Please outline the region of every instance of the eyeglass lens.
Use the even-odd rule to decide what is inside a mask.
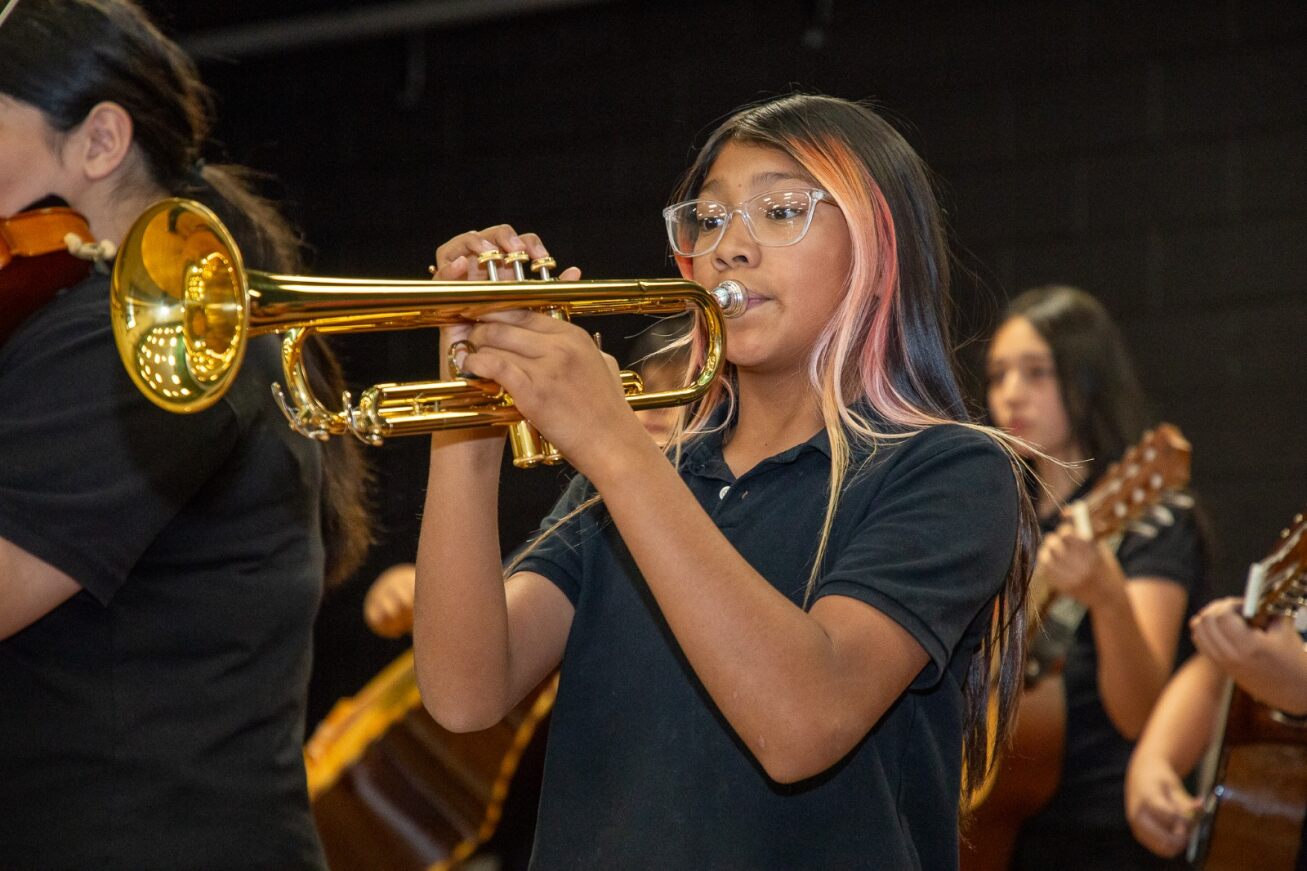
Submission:
[[[737,210],[715,200],[701,199],[674,205],[666,211],[669,238],[675,251],[684,256],[697,256],[714,250],[724,235],[727,227],[735,212],[740,212],[753,239],[760,245],[776,247],[794,244],[801,240],[810,225],[814,203],[811,190],[781,190],[762,193],[743,202]]]

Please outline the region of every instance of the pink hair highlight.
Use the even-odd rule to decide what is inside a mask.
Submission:
[[[789,143],[788,151],[832,197],[842,211],[850,231],[851,261],[843,303],[817,342],[810,361],[809,377],[821,396],[823,413],[829,428],[838,421],[863,437],[874,438],[878,435],[850,407],[864,398],[885,420],[893,425],[915,429],[947,421],[911,403],[895,388],[889,375],[894,362],[889,359],[892,339],[898,337],[898,308],[901,291],[896,229],[892,213],[882,191],[861,160],[840,140],[827,138],[822,141]]]

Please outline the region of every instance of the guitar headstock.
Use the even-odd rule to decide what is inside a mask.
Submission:
[[[1177,427],[1168,423],[1162,423],[1144,434],[1139,443],[1129,449],[1118,462],[1111,465],[1101,479],[1083,500],[1093,538],[1097,541],[1140,526],[1168,525],[1174,520],[1166,506],[1189,507],[1193,501],[1180,491],[1189,483],[1192,449]]]
[[[1264,624],[1271,616],[1291,614],[1307,600],[1307,512],[1296,514],[1291,525],[1283,531],[1275,549],[1263,559],[1251,566],[1245,601],[1245,616],[1257,624]]]

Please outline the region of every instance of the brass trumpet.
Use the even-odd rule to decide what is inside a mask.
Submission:
[[[283,275],[245,269],[238,246],[216,215],[198,202],[173,198],[154,204],[137,219],[122,243],[111,278],[111,319],[118,350],[132,381],[155,405],[177,413],[198,412],[219,401],[235,377],[250,336],[271,332],[284,333],[281,354],[288,391],[273,383],[272,391],[293,429],[317,440],[348,433],[377,446],[387,437],[494,424],[508,426],[516,466],[561,462],[561,457],[521,415],[507,394],[493,381],[463,377],[442,381],[379,384],[364,390],[357,405],[346,391],[340,412],[326,407],[313,394],[303,362],[303,344],[314,330],[326,334],[435,327],[463,322],[493,311],[528,307],[564,319],[574,316],[626,313],[667,314],[699,309],[707,327],[707,354],[703,367],[691,382],[675,389],[646,393],[636,372],[621,373],[628,403],[634,410],[684,404],[702,397],[717,376],[724,359],[724,316],[737,316],[747,307],[744,288],[728,281],[710,293],[697,283],[683,280],[556,281],[550,278],[551,258],[529,264],[537,279],[525,279],[525,255],[488,252],[481,258],[494,278],[500,266],[513,269],[513,281],[453,282],[329,278]]]

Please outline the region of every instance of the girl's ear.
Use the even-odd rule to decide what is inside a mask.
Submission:
[[[79,165],[84,176],[91,181],[100,181],[114,174],[129,156],[133,142],[133,124],[130,114],[116,102],[104,101],[93,107],[75,131],[64,153]]]
[[[687,280],[693,280],[693,272],[690,258],[677,254],[673,256],[682,277]]]

